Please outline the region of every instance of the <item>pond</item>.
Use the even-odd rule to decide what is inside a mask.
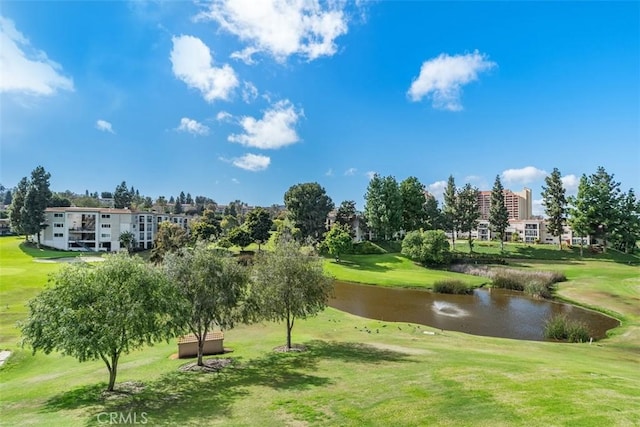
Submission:
[[[440,294],[422,290],[402,288],[393,288],[336,281],[333,295],[329,302],[329,306],[359,316],[378,320],[415,323],[445,330],[452,330],[477,335],[526,340],[544,341],[544,327],[546,320],[555,315],[566,315],[569,319],[586,323],[593,338],[598,339],[605,337],[608,330],[618,326],[620,321],[600,313],[575,306],[543,299],[536,299],[519,292],[497,289],[475,289],[473,295],[458,295]]]

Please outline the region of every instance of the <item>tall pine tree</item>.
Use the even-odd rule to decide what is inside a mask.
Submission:
[[[504,189],[500,180],[500,176],[497,174],[491,194],[490,202],[489,219],[491,230],[499,236],[501,244],[501,251],[504,251],[504,238],[506,229],[509,225],[508,217],[509,217],[508,211],[504,199]]]
[[[583,174],[579,183],[576,196],[569,198],[570,206],[568,209],[568,222],[574,233],[580,237],[580,256],[583,256],[583,252],[584,240],[591,232],[589,220],[589,201],[588,199],[589,185],[587,176]]]
[[[452,232],[452,246],[455,251],[455,244],[456,232],[458,228],[457,197],[457,189],[455,183],[454,177],[450,175],[447,182],[447,185],[444,192],[444,204],[442,209],[445,227]]]
[[[25,234],[25,241],[27,238],[27,234],[24,230],[23,214],[23,210],[25,199],[29,184],[27,177],[23,177],[14,190],[12,202],[9,208],[9,217],[11,228],[18,234]]]
[[[52,194],[49,181],[51,175],[42,166],[38,166],[32,172],[25,197],[21,215],[22,219],[23,232],[28,235],[37,234],[38,246],[40,245],[40,232],[44,227],[45,216],[44,212],[51,198]]]
[[[478,200],[479,190],[468,183],[458,192],[456,212],[459,230],[464,233],[468,233],[469,252],[473,253],[473,240],[471,234],[472,230],[477,230],[479,219],[481,215],[478,204]]]
[[[553,236],[558,237],[559,248],[562,249],[562,236],[564,225],[566,221],[567,201],[565,195],[565,189],[562,182],[560,171],[555,167],[551,174],[545,178],[545,185],[541,194],[543,199],[542,203],[545,208],[545,213],[547,216],[546,227],[549,233]]]

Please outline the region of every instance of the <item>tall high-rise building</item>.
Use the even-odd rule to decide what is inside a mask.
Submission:
[[[503,191],[505,205],[509,214],[509,219],[520,220],[526,220],[532,218],[532,206],[531,191],[529,188],[525,188],[519,192],[513,192],[507,189]],[[477,199],[479,208],[481,215],[481,219],[488,221],[489,217],[491,198],[491,191],[480,191]]]

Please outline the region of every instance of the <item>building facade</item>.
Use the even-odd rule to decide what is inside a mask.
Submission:
[[[136,247],[140,249],[151,249],[160,223],[164,221],[170,221],[188,229],[188,220],[185,215],[160,214],[152,212],[139,212],[126,209],[74,207],[57,207],[45,209],[45,227],[41,234],[41,241],[44,245],[63,250],[80,251],[100,251],[111,252],[120,250],[120,235],[125,232],[132,232],[136,240]]]
[[[516,192],[506,189],[503,192],[505,205],[509,215],[509,220],[526,220],[532,218],[532,205],[531,190],[528,188],[524,188],[521,192]],[[491,191],[480,191],[477,200],[482,220],[488,220],[489,216],[491,200]]]

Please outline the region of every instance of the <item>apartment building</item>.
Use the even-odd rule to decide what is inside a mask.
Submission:
[[[505,231],[505,241],[512,241],[514,233],[518,235],[517,240],[531,244],[535,243],[558,244],[558,238],[550,234],[547,229],[545,219],[510,220],[509,225]],[[492,239],[495,235],[491,230],[490,225],[488,220],[480,220],[477,230],[471,231],[472,238],[482,241],[487,241]],[[589,236],[582,238],[574,233],[569,226],[565,226],[561,237],[563,244],[579,245],[582,239],[585,246],[591,244]],[[467,236],[460,236],[464,238]]]
[[[137,247],[141,249],[151,249],[160,223],[164,221],[170,221],[187,229],[188,221],[185,215],[175,215],[132,211],[128,209],[73,207],[57,207],[45,209],[45,227],[41,234],[41,241],[44,245],[63,250],[90,251],[120,251],[119,236],[125,232],[132,232],[135,237]]]
[[[521,192],[516,192],[506,189],[503,192],[505,205],[509,214],[509,220],[526,220],[532,218],[532,203],[531,190],[528,188],[524,188]],[[489,216],[491,200],[491,191],[480,191],[477,200],[482,220],[488,220]]]

